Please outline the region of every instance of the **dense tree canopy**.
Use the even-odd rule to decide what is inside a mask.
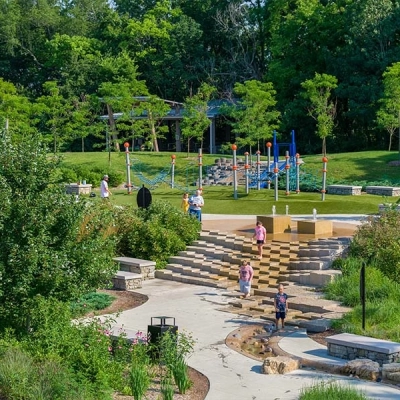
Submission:
[[[320,147],[315,121],[309,113],[309,107],[302,94],[302,83],[314,78],[315,74],[334,76],[338,86],[331,91],[336,103],[336,116],[332,134],[327,137],[328,151],[376,148],[388,148],[390,139],[395,139],[399,122],[383,119],[381,100],[391,89],[383,85],[383,73],[400,58],[400,0],[346,0],[330,1],[308,0],[219,0],[140,0],[133,2],[126,0],[79,0],[72,2],[0,0],[0,122],[3,127],[8,119],[13,134],[21,135],[32,134],[37,130],[52,138],[52,147],[58,150],[69,148],[73,142],[80,143],[99,132],[95,122],[100,113],[107,114],[106,103],[94,99],[106,96],[125,97],[127,93],[137,96],[153,96],[182,102],[193,95],[203,83],[216,87],[218,98],[232,98],[235,86],[252,80],[271,84],[276,93],[276,111],[282,115],[279,130],[284,133],[296,129],[299,147],[303,153],[319,151]],[[123,134],[114,133],[115,142],[131,135],[133,130],[126,120]],[[49,95],[49,82],[57,82],[57,95]],[[82,132],[74,133],[77,121],[83,124]],[[113,111],[129,110],[129,105],[117,110],[114,98]],[[143,137],[154,141],[154,130]],[[62,123],[63,117],[73,122]]]

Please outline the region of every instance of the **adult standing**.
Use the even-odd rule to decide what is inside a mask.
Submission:
[[[251,284],[253,277],[254,273],[253,269],[250,264],[250,263],[245,260],[243,260],[239,270],[239,282],[240,290],[243,294],[242,298],[248,298],[250,295],[251,288]]]
[[[202,218],[202,208],[204,205],[204,200],[202,196],[202,191],[197,189],[195,195],[192,195],[189,200],[189,214],[193,215],[194,216],[201,222]]]
[[[109,179],[108,175],[104,175],[101,182],[100,190],[100,194],[102,199],[109,199],[109,195],[110,197],[112,194],[109,189],[108,186],[108,179]]]
[[[259,259],[262,259],[263,253],[263,245],[265,244],[266,238],[266,230],[262,223],[263,222],[257,221],[254,234],[253,239],[255,238],[256,240],[258,251],[258,255]]]

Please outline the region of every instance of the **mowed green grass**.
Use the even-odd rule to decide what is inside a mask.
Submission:
[[[389,201],[381,196],[366,195],[350,196],[326,195],[323,202],[320,193],[310,193],[302,192],[298,194],[292,193],[286,197],[284,191],[279,191],[279,200],[275,201],[274,190],[262,189],[258,191],[252,188],[247,195],[243,186],[239,186],[237,200],[234,199],[232,186],[204,186],[203,193],[205,200],[204,213],[213,214],[230,214],[237,215],[270,214],[274,204],[278,214],[284,214],[288,204],[290,214],[312,214],[313,207],[317,209],[318,214],[374,214],[378,212],[378,204]],[[198,159],[197,154],[191,153],[189,159],[186,153],[157,153],[139,152],[130,154],[131,161],[147,180],[156,179],[164,169],[170,170],[171,162],[171,155],[176,154],[175,171],[175,182],[179,189],[170,189],[171,174],[167,176],[164,181],[159,183],[155,189],[150,189],[154,200],[165,200],[180,208],[182,194],[188,188],[190,193],[197,189],[193,184],[198,177]],[[400,184],[400,167],[388,166],[388,162],[398,160],[398,152],[371,152],[345,153],[328,156],[328,176],[334,181],[358,184],[362,181],[381,181],[385,179],[389,179]],[[64,162],[66,166],[76,164],[85,165],[89,168],[95,168],[106,172],[115,171],[126,172],[126,158],[125,153],[103,153],[64,153]],[[322,164],[320,156],[305,156],[302,168],[322,180]],[[119,205],[131,204],[136,205],[136,190],[129,196],[126,190],[112,189],[113,195],[111,199],[112,203]],[[203,155],[203,166],[209,166],[214,165],[215,160],[220,157],[230,158],[226,155],[207,155]],[[133,184],[140,187],[144,184],[138,177],[136,173],[132,172],[131,179]],[[266,160],[266,156],[262,156],[260,160]],[[144,185],[149,188],[149,183]]]

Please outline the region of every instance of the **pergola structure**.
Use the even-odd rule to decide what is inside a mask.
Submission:
[[[182,151],[182,138],[180,126],[180,121],[182,120],[184,113],[183,103],[164,99],[161,100],[170,105],[170,110],[162,119],[162,121],[170,121],[175,122],[175,147],[177,152]],[[208,102],[207,115],[210,121],[209,134],[209,153],[211,154],[216,151],[216,119],[221,114],[220,111],[221,106],[225,104],[233,104],[227,100],[212,100]],[[120,112],[116,113],[113,112],[99,117],[103,120],[109,120],[110,126],[114,123],[110,121],[111,117],[115,120],[122,117],[123,113]],[[144,96],[133,97],[133,101],[147,101],[150,97]],[[147,118],[145,114],[139,115],[131,114],[132,119],[143,119]]]

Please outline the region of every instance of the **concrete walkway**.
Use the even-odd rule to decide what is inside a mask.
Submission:
[[[149,301],[137,308],[123,312],[117,319],[115,329],[123,328],[130,337],[138,331],[146,333],[152,317],[163,316],[173,317],[180,331],[185,330],[197,340],[193,356],[189,360],[189,365],[206,375],[210,381],[210,390],[206,400],[260,400],[297,399],[301,389],[323,380],[352,386],[364,391],[369,398],[387,400],[400,399],[400,390],[396,387],[328,374],[304,368],[285,375],[261,375],[261,363],[240,354],[225,345],[225,339],[229,333],[245,324],[253,324],[261,321],[221,311],[230,299],[223,290],[155,279],[144,283],[143,288],[136,291],[148,295]],[[322,346],[311,340],[304,334],[298,332],[282,339],[279,344],[285,352],[304,358],[316,357],[327,362],[340,363],[344,361],[328,357]]]

